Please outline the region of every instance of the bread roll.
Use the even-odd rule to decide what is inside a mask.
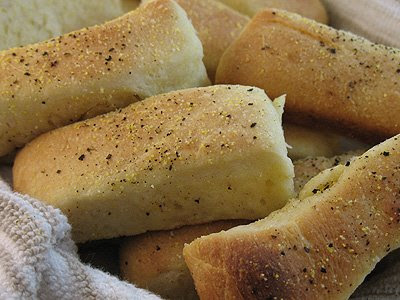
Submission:
[[[189,243],[199,237],[223,230],[227,230],[236,226],[250,223],[252,221],[236,220],[228,220],[208,224],[185,226],[176,230],[168,231],[149,232],[138,236],[127,238],[121,246],[120,251],[120,267],[123,278],[128,281],[138,286],[149,290],[154,293],[158,294],[164,298],[175,299],[198,299],[192,278],[183,258],[182,251],[185,243]],[[319,157],[299,160],[294,162],[294,167],[295,175],[294,182],[296,195],[301,190],[308,181],[322,171],[329,168],[352,161],[358,153],[360,155],[364,152],[355,152],[331,158]]]
[[[121,110],[62,128],[40,136],[24,148],[17,156],[13,169],[15,190],[34,197],[61,209],[67,215],[72,227],[73,238],[76,242],[138,234],[148,231],[173,229],[185,225],[204,223],[226,219],[255,219],[263,217],[283,206],[293,194],[293,165],[288,157],[281,124],[282,102],[281,98],[272,103],[262,90],[253,87],[235,86],[211,86],[213,87],[183,90],[152,97]]]
[[[184,257],[194,278],[197,291],[202,299],[347,299],[380,259],[399,246],[400,198],[399,194],[400,178],[400,135],[373,148],[346,166],[340,165],[333,170],[331,178],[325,176],[326,184],[324,188],[314,187],[309,198],[290,202],[286,207],[255,223],[245,226],[240,226],[225,232],[210,235],[196,240],[184,248]]]
[[[219,61],[222,55],[228,47],[238,36],[250,19],[227,6],[214,0],[175,0],[186,12],[196,30],[203,45],[204,51],[204,62],[210,79],[214,81],[215,75]],[[143,2],[150,2],[148,0]]]
[[[148,290],[159,295],[165,299],[198,299],[190,273],[184,261],[182,251],[185,243],[189,243],[200,236],[229,229],[235,226],[250,223],[247,221],[231,220],[233,221],[223,221],[207,224],[186,226],[176,230],[168,231],[150,232],[128,239],[122,243],[120,253],[120,267],[122,278],[140,287]]]
[[[158,0],[104,25],[81,30],[43,43],[0,52],[0,156],[7,154],[16,147],[20,147],[42,133],[52,129],[125,106],[139,99],[176,89],[204,85],[209,83],[202,60],[202,47],[193,27],[184,12],[175,2],[168,0]]]
[[[124,11],[121,5],[121,0],[104,0],[100,1],[96,0],[70,0],[66,1],[48,0],[0,0],[0,50],[34,43],[46,40],[78,29],[103,23],[122,15]],[[139,1],[128,0],[132,4]]]
[[[346,32],[340,31],[287,12],[275,10],[266,10],[256,16],[222,57],[216,76],[216,83],[234,83],[257,86],[264,89],[270,97],[287,94],[285,117],[288,121],[307,124],[319,128],[325,124],[341,129],[346,133],[351,133],[374,140],[380,140],[400,133],[400,50],[375,44]]]
[[[327,13],[323,5],[320,0],[217,0],[223,3],[248,16],[252,17],[258,12],[266,8],[276,8],[285,10],[296,13],[308,18],[313,19],[321,23],[328,24],[328,18]]]

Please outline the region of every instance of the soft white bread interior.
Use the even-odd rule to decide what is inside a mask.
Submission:
[[[326,10],[324,6],[320,0],[217,0],[227,5],[248,16],[252,17],[258,12],[266,8],[276,8],[285,10],[296,13],[308,18],[313,19],[321,23],[328,24],[328,16]]]
[[[218,64],[221,57],[230,44],[237,38],[245,26],[250,20],[247,16],[243,15],[227,6],[214,0],[176,0],[177,3],[185,10],[193,24],[203,45],[204,51],[204,62],[209,76],[212,81],[214,80]],[[149,2],[149,0],[141,2]]]
[[[7,154],[16,147],[20,147],[42,133],[52,129],[122,107],[143,98],[173,90],[204,85],[209,83],[202,59],[203,55],[202,46],[184,10],[173,1],[167,0],[157,0],[141,7],[117,19],[103,25],[77,31],[46,42],[0,52],[0,156]]]
[[[311,196],[295,201],[289,202],[287,206],[262,220],[246,226],[240,226],[230,230],[200,238],[184,248],[184,257],[194,278],[197,291],[202,299],[210,299],[348,299],[356,288],[373,269],[380,259],[400,245],[400,196],[399,192],[400,180],[400,136],[396,136],[373,148],[346,165],[338,165],[331,176],[322,175],[324,180],[315,180],[316,186],[306,188],[312,191]]]
[[[56,130],[40,136],[24,148],[17,156],[13,170],[15,190],[34,197],[61,209],[68,216],[75,241],[83,242],[89,240],[139,234],[151,230],[171,229],[186,225],[229,219],[254,219],[261,218],[284,205],[293,194],[293,164],[288,157],[281,124],[281,115],[284,100],[280,98],[272,102],[262,90],[253,87],[220,85],[216,86],[177,91],[148,98],[124,109]]]
[[[122,15],[127,7],[122,6],[124,2],[132,8],[139,1],[131,0],[104,0],[100,1],[96,0],[70,0],[66,1],[50,0],[0,0],[0,50],[2,50],[39,42],[76,30],[86,27],[104,23],[106,21],[113,19]]]

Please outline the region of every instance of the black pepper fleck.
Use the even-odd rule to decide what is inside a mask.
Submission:
[[[336,49],[334,48],[330,48],[328,49],[330,53],[331,51],[332,54],[336,54]]]

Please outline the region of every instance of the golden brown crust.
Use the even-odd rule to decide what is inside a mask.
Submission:
[[[297,13],[303,16],[314,20],[321,23],[328,24],[328,16],[325,8],[320,0],[253,0],[217,0],[228,5],[242,13],[252,17],[261,10],[267,8],[273,8],[285,10],[292,12]]]
[[[228,49],[223,56],[217,71],[216,83],[234,83],[259,86],[264,89],[270,97],[287,93],[285,112],[287,119],[296,122],[305,122],[312,125],[325,123],[352,133],[375,140],[379,140],[390,137],[400,132],[400,59],[400,50],[375,44],[346,32],[336,30],[290,13],[276,10],[267,10],[257,15],[245,29],[237,40]]]
[[[120,268],[122,277],[126,280],[138,286],[149,290],[167,299],[198,299],[194,286],[194,284],[183,258],[182,251],[185,243],[189,243],[198,237],[229,229],[236,226],[249,223],[249,221],[231,220],[199,225],[187,226],[175,230],[169,231],[150,232],[134,237],[128,238],[122,243],[120,253]]]
[[[203,45],[204,53],[204,62],[208,72],[209,77],[213,82],[220,59],[227,48],[239,35],[245,26],[250,20],[249,18],[218,2],[213,0],[176,0],[176,2],[184,8],[192,22],[196,30]]]
[[[0,156],[7,154],[15,148],[23,145],[40,134],[52,129],[125,106],[141,98],[177,89],[203,85],[209,83],[202,60],[202,47],[185,13],[175,2],[168,0],[158,0],[101,26],[96,26],[75,32],[41,43],[0,52]]]
[[[245,26],[250,20],[247,16],[243,15],[223,4],[213,0],[176,0],[177,3],[185,10],[193,24],[203,45],[204,53],[204,61],[210,80],[214,81],[215,75],[220,58],[228,47],[239,35]]]
[[[214,86],[205,88],[182,90],[152,97],[131,105],[127,108],[52,131],[39,137],[29,144],[18,154],[13,168],[15,190],[29,195],[60,208],[69,217],[75,241],[82,241],[137,234],[152,230],[171,229],[185,225],[203,223],[224,219],[258,219],[283,206],[293,193],[293,165],[288,157],[281,124],[281,116],[272,102],[261,89],[242,86]]]
[[[124,278],[140,287],[147,289],[167,299],[197,299],[194,284],[183,258],[182,251],[185,243],[189,243],[199,237],[223,230],[227,230],[233,227],[250,223],[250,221],[230,220],[232,221],[222,221],[206,224],[187,226],[171,231],[166,231],[150,232],[133,237],[127,238],[121,246],[120,265],[121,272]],[[310,179],[322,171],[341,164],[345,164],[353,159],[356,155],[360,155],[364,152],[354,152],[348,154],[330,158],[320,157],[303,159],[294,162],[296,176],[294,180],[296,195]]]
[[[197,290],[201,298],[232,299],[264,299],[276,297],[280,299],[347,299],[380,259],[391,251],[399,247],[400,196],[399,192],[400,180],[400,136],[397,136],[373,148],[353,161],[349,166],[342,166],[342,172],[335,184],[329,188],[303,200],[290,202],[286,207],[264,219],[250,225],[237,227],[226,232],[212,235],[198,239],[184,248],[184,257],[194,278]]]

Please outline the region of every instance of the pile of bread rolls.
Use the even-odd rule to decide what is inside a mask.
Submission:
[[[47,33],[42,26],[29,26],[33,33],[26,36],[14,33],[25,30],[0,11],[0,18],[11,27],[0,34],[6,49],[0,52],[0,160],[13,160],[13,182],[15,191],[35,198],[61,209],[71,223],[73,239],[78,243],[124,237],[120,246],[120,267],[122,278],[170,299],[347,299],[383,257],[400,246],[400,118],[400,50],[375,44],[355,35],[328,27],[327,13],[319,0],[298,1],[246,0],[156,0],[139,2],[133,0],[109,1],[107,8],[89,0],[72,18],[67,16],[79,1],[69,1],[67,10],[50,0],[35,0],[30,3],[38,13],[27,21],[34,25],[48,14],[56,16]],[[29,14],[24,1],[6,2],[17,15]],[[108,22],[71,32],[76,29],[101,23]],[[88,12],[95,17],[82,18]]]

